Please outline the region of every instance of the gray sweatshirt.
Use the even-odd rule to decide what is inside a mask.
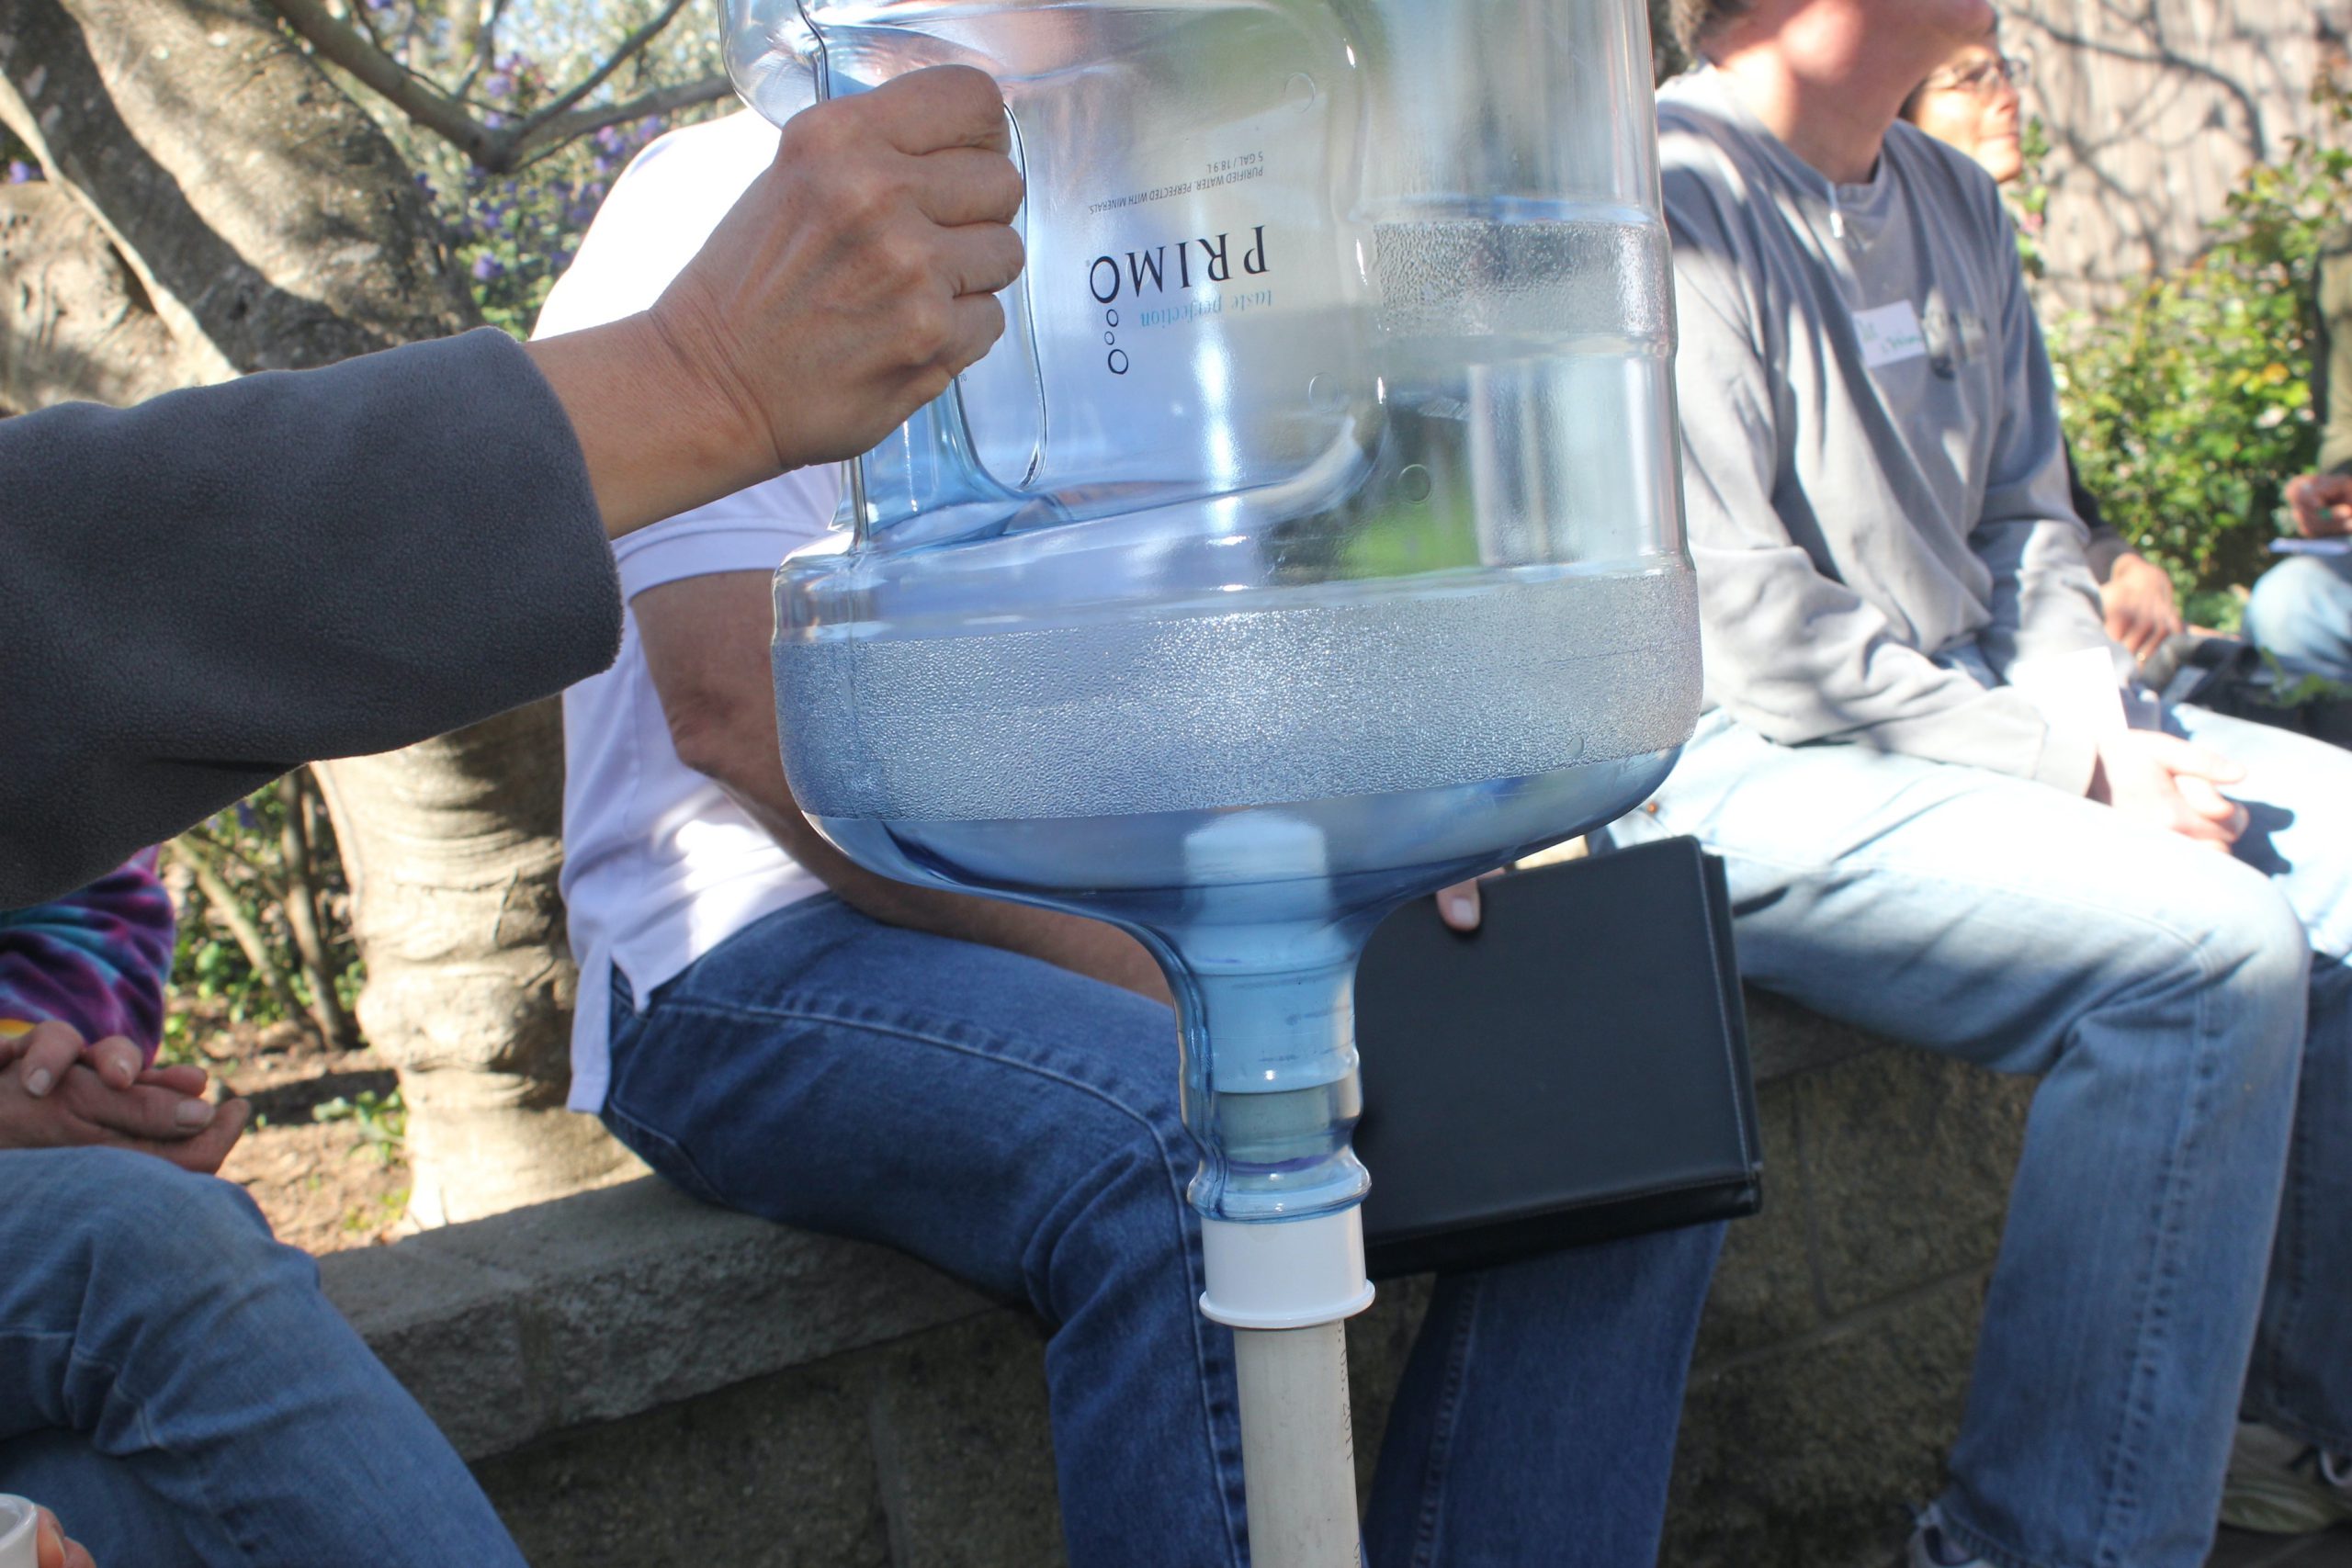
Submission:
[[[1722,73],[1708,69],[1675,80],[1660,93],[1661,154],[1679,307],[1678,386],[1690,538],[1700,581],[1706,699],[1776,742],[1846,741],[2032,778],[2081,795],[2094,772],[2093,737],[2054,727],[2005,676],[2018,660],[2109,646],[2069,494],[2052,375],[1995,184],[1963,155],[1897,122],[1868,184],[1838,186],[1794,155],[1737,103]]]
[[[0,422],[0,908],[35,903],[85,883],[305,761],[387,750],[475,721],[593,674],[615,657],[621,622],[616,572],[579,448],[560,402],[523,350],[503,333],[486,331],[376,354],[321,371],[267,374],[159,398],[128,411],[75,403]]]

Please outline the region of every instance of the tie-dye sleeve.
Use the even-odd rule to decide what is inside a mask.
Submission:
[[[0,912],[0,1026],[55,1019],[74,1026],[89,1041],[121,1034],[138,1044],[152,1061],[161,1037],[164,989],[174,956],[175,912],[156,874],[157,851],[150,848],[105,877],[51,903]]]

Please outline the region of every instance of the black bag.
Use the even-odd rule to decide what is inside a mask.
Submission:
[[[2352,704],[2341,686],[2281,667],[2251,644],[2238,638],[2183,633],[2167,638],[2142,665],[2139,678],[2168,704],[2188,703],[2224,715],[2279,728],[2340,746],[2352,744]]]
[[[1757,1212],[1762,1167],[1742,1003],[1721,863],[1680,838],[1485,882],[1485,921],[1469,936],[1445,928],[1427,897],[1396,911],[1373,936],[1359,971],[1355,1009],[1367,1108],[1354,1143],[1374,1177],[1364,1213],[1370,1271],[1374,1277],[1484,1266],[1563,1247]]]

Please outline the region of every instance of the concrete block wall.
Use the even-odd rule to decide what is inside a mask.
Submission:
[[[534,1563],[559,1568],[1049,1568],[1061,1562],[1039,1330],[1032,1320],[894,1254],[708,1210],[649,1180],[323,1260],[329,1292],[459,1446]],[[1760,996],[1750,1002],[1768,1164],[1765,1214],[1735,1226],[1701,1335],[1662,1561],[1675,1568],[1883,1568],[1904,1536],[1907,1506],[1929,1498],[1962,1400],[1983,1280],[1993,1256],[2029,1090],[1836,1027]],[[1419,1281],[1385,1288],[1379,1306],[1350,1325],[1359,1474],[1368,1483],[1390,1395],[1427,1298]]]

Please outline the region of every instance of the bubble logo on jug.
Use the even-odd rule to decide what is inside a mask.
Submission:
[[[1118,331],[1123,320],[1117,305],[1123,298],[1136,305],[1148,299],[1165,299],[1171,290],[1188,296],[1199,285],[1224,285],[1234,280],[1234,235],[1226,231],[1212,238],[1201,237],[1097,257],[1089,265],[1088,288],[1094,301],[1102,307],[1107,368],[1114,375],[1125,375],[1131,367],[1130,356],[1119,344]],[[1222,312],[1221,296],[1147,312],[1143,325],[1166,324]],[[1263,276],[1270,272],[1264,225],[1255,225],[1238,260],[1243,276]]]

